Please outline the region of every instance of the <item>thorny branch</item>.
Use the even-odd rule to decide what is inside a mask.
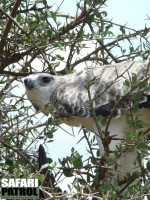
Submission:
[[[77,42],[78,38],[80,38],[80,30],[82,30],[84,28],[85,24],[85,22],[84,22],[81,27],[76,36],[75,40],[74,41],[70,46],[70,50],[67,61],[66,66],[68,69],[70,67],[72,59],[73,59],[73,54],[74,56],[75,50],[74,49]]]
[[[16,0],[13,8],[12,9],[11,15],[10,13],[11,19],[10,17],[7,22],[1,38],[0,45],[0,55],[2,55],[3,49],[4,48],[7,37],[11,28],[11,26],[13,22],[11,18],[13,18],[14,18],[21,3],[21,1],[20,0]]]
[[[25,51],[23,55],[23,53],[15,53],[8,58],[2,57],[2,51],[7,39],[8,32],[10,31],[12,23],[16,22],[18,27],[22,27],[14,20],[14,16],[19,13],[24,13],[36,10],[37,11],[41,12],[45,9],[49,9],[52,7],[46,6],[42,8],[37,8],[34,4],[31,8],[23,9],[25,10],[20,10],[18,9],[20,4],[18,3],[21,1],[16,1],[16,2],[9,17],[8,22],[4,30],[0,44],[1,63],[0,64],[1,68],[0,72],[4,74],[5,74],[9,73],[4,69],[11,64],[17,62],[22,59],[27,55],[29,55],[31,51]],[[123,60],[118,60],[110,51],[110,46],[111,48],[120,41],[123,41],[124,39],[128,39],[141,35],[146,31],[149,32],[150,28],[146,28],[138,31],[132,30],[136,32],[135,33],[126,35],[125,36],[121,36],[113,41],[105,44],[101,43],[100,39],[97,39],[97,41],[102,44],[93,51],[87,55],[71,64],[70,56],[68,57],[67,66],[71,69],[72,69],[77,65],[82,62],[94,59],[95,60],[101,62],[105,64],[109,64],[108,63],[107,59],[100,59],[96,57],[94,58],[93,55],[97,54],[100,50],[105,50],[112,60],[116,62],[120,62]],[[100,6],[98,8],[94,7],[95,5],[94,1],[93,4],[90,8],[87,9],[85,5],[84,8],[79,16],[75,17],[71,17],[71,19],[75,19],[74,20],[60,28],[58,31],[59,34],[56,33],[54,36],[49,39],[50,43],[54,43],[56,39],[57,40],[61,40],[64,38],[61,36],[64,36],[76,27],[81,24],[81,25],[85,24],[89,16],[97,10],[98,10]],[[29,74],[17,72],[9,72],[13,75],[18,76],[22,75],[24,76]],[[104,20],[103,21],[103,22],[113,24],[121,27],[121,25],[113,23],[112,21]],[[61,13],[55,13],[54,12],[55,16],[60,15],[61,17]],[[33,50],[36,48],[34,44],[34,47],[30,47],[28,48]],[[36,52],[36,56],[37,56],[42,53],[39,50],[37,54]],[[66,15],[62,15],[62,17],[66,17]],[[40,50],[40,43],[38,46]],[[45,48],[42,50],[46,50],[46,46]],[[76,39],[74,43],[75,45],[76,41]],[[27,36],[30,37],[30,34]],[[127,28],[131,30],[131,29],[127,27]],[[149,52],[147,49],[147,53]],[[66,73],[64,72],[62,71],[62,73]],[[105,2],[104,0],[103,5]],[[123,27],[126,28],[126,26]]]
[[[79,60],[74,62],[74,63],[71,64],[72,69],[73,68],[82,62],[86,61],[87,59],[101,50],[105,48],[105,50],[108,46],[110,48],[111,46],[115,46],[116,43],[117,45],[117,43],[126,39],[129,39],[137,36],[140,35],[145,32],[145,29],[144,29],[140,29],[142,30],[136,31],[136,33],[129,34],[124,36],[119,37],[114,40],[113,41],[101,46],[101,45],[98,47],[93,51]],[[150,32],[150,28],[147,28],[146,30],[149,32]],[[148,52],[150,52],[149,49]],[[121,59],[120,62],[122,62]]]
[[[5,74],[6,73],[7,75],[7,71],[3,71],[3,69],[4,69],[9,65],[17,62],[24,58],[24,56],[29,55],[34,49],[34,47],[32,47],[30,48],[25,51],[20,53],[19,51],[19,53],[15,53],[11,55],[7,56],[9,57],[3,58],[2,59],[2,60],[0,64],[1,64],[0,71],[1,74]],[[10,72],[14,74],[16,73]],[[20,72],[19,74],[21,74]]]
[[[27,156],[25,156],[17,149],[13,147],[1,140],[0,141],[0,142],[3,146],[7,147],[7,148],[12,150],[22,157],[32,168],[35,172],[36,167],[35,169],[35,166],[25,157]]]
[[[49,196],[50,197],[48,197],[44,200],[49,200],[58,199],[60,200],[62,198],[66,198],[70,197],[73,198],[73,196],[77,195],[81,195],[81,196],[86,198],[87,197],[92,197],[96,200],[102,200],[104,199],[95,195],[99,193],[98,192],[94,193],[86,194],[88,193],[80,192],[66,193],[65,194],[59,193],[55,193],[57,194],[53,193],[53,194],[46,191],[45,188],[44,188],[40,186],[39,189],[43,192]]]
[[[108,129],[112,118],[113,118],[116,108],[118,108],[122,101],[123,101],[127,98],[126,97],[130,96],[131,93],[137,89],[135,88],[137,88],[143,83],[149,80],[150,78],[150,76],[147,77],[136,85],[128,92],[122,97],[120,98],[113,108],[107,123],[105,130],[105,132],[108,132]]]
[[[28,50],[23,53],[14,53],[11,57],[7,58],[3,58],[2,55],[3,49],[7,40],[7,36],[11,28],[12,23],[15,23],[23,32],[23,33],[27,34],[15,20],[13,19],[17,13],[17,9],[19,8],[20,2],[21,1],[16,1],[16,2],[13,9],[11,14],[10,15],[10,16],[1,9],[1,13],[2,12],[9,18],[3,33],[2,38],[0,44],[0,50],[1,58],[2,60],[0,64],[1,64],[1,72],[5,73],[5,71],[3,71],[7,66],[13,63],[17,62],[25,56],[30,54],[28,53],[32,52]],[[85,22],[88,17],[94,10],[94,8],[92,7],[86,10],[83,10],[79,16],[74,20],[69,23],[70,24],[65,25],[59,30],[59,34],[50,38],[50,43],[51,43],[58,39],[59,37],[61,40],[61,36],[66,35],[64,34],[69,33],[69,31],[73,29],[78,25]],[[35,47],[32,47],[28,49],[32,50],[30,49],[34,50]],[[28,38],[30,35],[31,34],[28,34]],[[39,51],[39,55],[41,52],[42,51]],[[32,10],[31,8],[28,10]]]
[[[79,16],[78,15],[76,19],[72,21],[68,24],[64,26],[60,29],[60,32],[58,36],[55,36],[50,39],[50,43],[54,41],[56,38],[56,37],[60,39],[59,40],[63,39],[61,37],[67,33],[69,33],[69,31],[73,29],[80,24],[86,21],[86,20],[89,16],[94,10],[94,8],[92,7],[87,10],[83,10],[83,11]]]

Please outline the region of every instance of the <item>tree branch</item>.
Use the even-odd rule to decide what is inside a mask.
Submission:
[[[17,62],[22,59],[22,58],[30,53],[34,50],[34,47],[31,47],[31,48],[21,53],[15,53],[11,55],[9,55],[11,56],[3,59],[2,59],[0,67],[0,73],[3,73],[3,69],[9,65],[13,63]]]
[[[9,20],[10,20],[23,32],[21,33],[25,33],[26,35],[27,32],[23,30],[25,29],[22,29],[22,28],[14,19],[1,8],[0,9],[0,10],[3,14],[9,18]]]
[[[18,154],[31,166],[33,170],[35,170],[35,166],[26,158],[27,157],[23,155],[20,151],[6,143],[0,140],[0,143],[4,146],[12,150]]]
[[[52,42],[57,38],[61,39],[61,36],[65,35],[67,33],[74,28],[80,24],[86,21],[86,20],[91,13],[94,12],[95,9],[92,7],[86,10],[83,10],[83,11],[76,19],[72,21],[68,24],[60,28],[59,31],[60,33],[56,36],[52,37],[50,40],[50,42]]]
[[[9,32],[11,28],[12,23],[13,21],[9,18],[4,29],[3,34],[1,38],[0,45],[0,56],[2,54],[4,46],[5,46],[5,43]],[[21,3],[21,1],[20,0],[16,0],[13,8],[11,14],[10,13],[11,18],[14,18]]]
[[[105,43],[105,48],[110,47],[123,40],[133,38],[131,37],[135,37],[142,34],[142,32],[143,34],[145,30],[150,32],[150,28],[146,28],[148,29],[142,29],[136,32],[137,33],[130,34],[120,37],[119,37],[113,41],[106,44]],[[98,52],[103,49],[103,46],[100,45],[100,46],[96,48],[96,49],[84,57],[79,60],[78,60],[71,64],[71,67],[74,68],[74,67],[82,62],[87,61],[85,60],[89,60],[90,57]]]

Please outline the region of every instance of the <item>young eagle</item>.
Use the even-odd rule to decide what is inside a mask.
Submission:
[[[113,64],[115,65],[100,66],[92,68],[87,68],[79,72],[73,72],[73,73],[61,76],[55,76],[45,73],[38,73],[30,75],[23,80],[26,88],[26,93],[28,98],[32,103],[36,110],[40,110],[46,114],[50,114],[54,116],[59,115],[61,122],[73,126],[82,126],[95,133],[100,150],[101,157],[103,156],[105,151],[105,146],[102,139],[106,132],[111,136],[115,135],[108,146],[109,148],[109,152],[114,152],[121,144],[123,147],[122,153],[119,159],[116,159],[118,167],[115,173],[115,175],[119,181],[123,180],[126,173],[132,173],[138,165],[134,165],[136,157],[136,149],[132,144],[129,151],[124,147],[125,140],[119,140],[117,138],[124,139],[126,138],[129,131],[133,134],[137,133],[137,127],[139,131],[147,130],[150,126],[150,66],[149,61],[142,61],[138,62],[132,62]],[[102,125],[101,122],[103,117],[107,119],[108,122],[106,126]],[[97,119],[99,126],[95,123]],[[112,140],[115,136],[117,140]]]

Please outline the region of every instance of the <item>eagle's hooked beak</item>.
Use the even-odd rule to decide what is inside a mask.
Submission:
[[[29,78],[25,78],[24,80],[24,84],[27,89],[29,90],[33,88],[34,88],[34,84],[33,80]]]

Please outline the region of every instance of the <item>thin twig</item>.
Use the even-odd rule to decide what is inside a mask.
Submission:
[[[113,41],[106,44],[105,43],[105,48],[110,47],[121,41],[126,40],[124,39],[129,39],[133,37],[135,37],[141,34],[146,30],[144,29],[142,29],[136,32],[137,33],[130,34],[120,37],[117,38]],[[82,58],[83,59],[78,60],[71,64],[71,66],[72,68],[81,63],[82,62],[86,61],[89,57],[95,54],[101,50],[103,50],[103,48],[101,45],[98,47],[93,51],[87,55]],[[145,29],[148,31],[150,31],[150,28]]]
[[[4,29],[1,39],[0,44],[0,53],[2,56],[2,52],[5,45],[6,39],[11,28],[12,23],[13,23],[12,19],[9,18]],[[11,18],[14,18],[21,3],[21,1],[20,0],[16,0],[14,4],[14,6],[12,9],[11,15],[10,13]]]
[[[12,150],[18,154],[31,166],[34,171],[36,170],[35,166],[25,157],[27,156],[25,156],[17,149],[11,146],[3,141],[0,140],[0,143],[4,145],[2,146],[4,146]]]
[[[16,22],[13,17],[12,17],[8,14],[1,8],[0,7],[0,11],[10,19],[8,20],[10,20],[23,32],[21,33],[27,34],[27,33],[19,24],[18,22],[17,24],[17,20]]]

